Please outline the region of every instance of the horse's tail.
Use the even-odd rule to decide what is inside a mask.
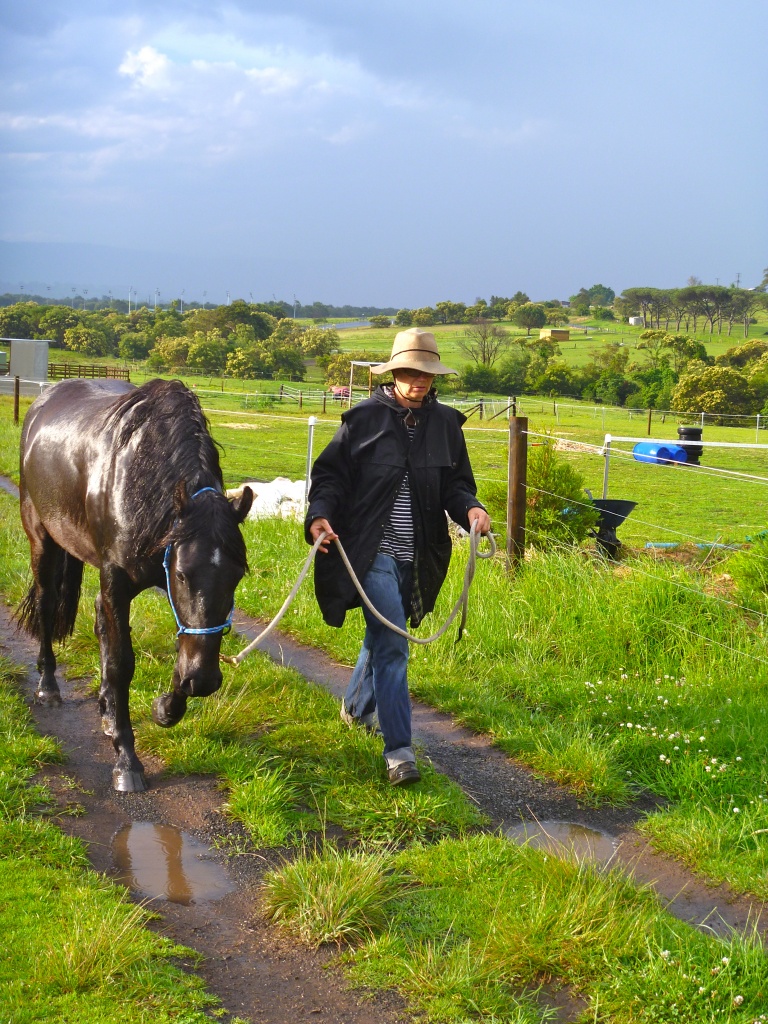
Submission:
[[[80,596],[84,566],[83,562],[66,552],[62,551],[53,580],[55,604],[52,635],[51,639],[55,641],[63,640],[73,632]],[[40,619],[38,584],[33,583],[28,592],[19,605],[16,614],[17,625],[36,639],[41,640],[43,631]]]

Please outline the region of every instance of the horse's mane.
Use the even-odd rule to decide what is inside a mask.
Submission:
[[[176,515],[173,503],[174,490],[179,481],[184,480],[189,495],[206,486],[224,489],[218,449],[209,432],[209,424],[196,397],[181,381],[154,379],[129,392],[115,403],[107,419],[106,427],[114,429],[116,451],[123,452],[132,445],[134,470],[125,481],[123,496],[141,554],[151,554],[171,530]],[[224,527],[223,517],[215,516],[219,526]]]

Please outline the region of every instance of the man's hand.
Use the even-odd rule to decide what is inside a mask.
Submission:
[[[483,535],[487,535],[491,529],[491,521],[487,512],[483,509],[479,507],[473,507],[468,512],[468,518],[471,530],[473,523],[477,523],[477,532]]]
[[[330,543],[339,538],[334,531],[327,519],[320,517],[313,520],[310,525],[309,532],[315,542],[325,530],[326,536],[321,543],[318,550],[323,553],[328,553]]]

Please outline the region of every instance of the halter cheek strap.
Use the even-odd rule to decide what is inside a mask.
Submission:
[[[201,635],[209,635],[227,631],[231,628],[234,611],[234,604],[225,623],[219,626],[200,628],[188,627],[182,624],[172,597],[170,575],[170,560],[172,544],[170,542],[165,549],[163,563],[166,579],[168,600],[178,628],[176,636],[184,634]],[[204,487],[192,494],[190,500],[207,491],[219,493],[214,487]]]

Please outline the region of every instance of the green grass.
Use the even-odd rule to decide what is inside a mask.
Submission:
[[[206,1011],[217,1005],[196,976],[174,965],[182,959],[188,966],[196,961],[196,954],[148,931],[145,926],[151,915],[144,908],[130,904],[126,891],[90,871],[82,844],[65,836],[50,818],[47,790],[29,781],[42,765],[60,762],[61,754],[53,739],[36,734],[25,706],[17,690],[17,673],[5,659],[0,662],[0,929],[3,935],[3,953],[0,959],[0,1000],[4,1018],[19,1024],[62,1023],[77,1020],[79,1024],[114,1024],[125,1020],[125,1006],[131,1004],[130,1021],[159,1023],[173,1020],[179,1024],[200,1024],[211,1019]]]
[[[337,914],[353,922],[354,945],[340,954],[354,981],[370,987],[396,987],[425,1022],[467,1022],[479,1019],[530,1024],[551,1018],[535,993],[546,983],[550,992],[565,989],[585,1007],[579,1020],[618,1024],[653,1022],[753,1021],[764,1005],[768,986],[768,963],[756,932],[721,942],[668,917],[650,891],[639,889],[617,872],[601,872],[586,864],[551,857],[526,847],[516,847],[502,837],[485,835],[459,841],[448,839],[431,846],[412,846],[385,859],[379,854],[351,857],[329,849],[324,857],[312,855],[266,877],[264,903],[274,919],[315,945],[323,934],[342,943],[350,938],[343,928],[332,927]]]
[[[448,637],[428,648],[412,648],[409,678],[413,693],[490,736],[504,751],[528,764],[539,775],[568,785],[586,801],[627,803],[639,792],[650,792],[669,800],[670,808],[651,818],[645,826],[655,843],[714,881],[728,881],[735,889],[768,897],[768,796],[765,623],[711,590],[721,571],[640,557],[616,566],[579,554],[556,552],[537,555],[510,578],[501,560],[480,563],[471,597],[467,634],[458,647]],[[239,587],[238,605],[266,618],[278,609],[307,552],[295,523],[263,520],[246,526],[252,572]],[[323,624],[310,586],[303,587],[283,624],[288,631],[352,665],[363,633],[362,615],[351,613],[343,631]],[[461,588],[467,546],[459,546],[437,610],[421,631],[427,636],[447,613]]]

